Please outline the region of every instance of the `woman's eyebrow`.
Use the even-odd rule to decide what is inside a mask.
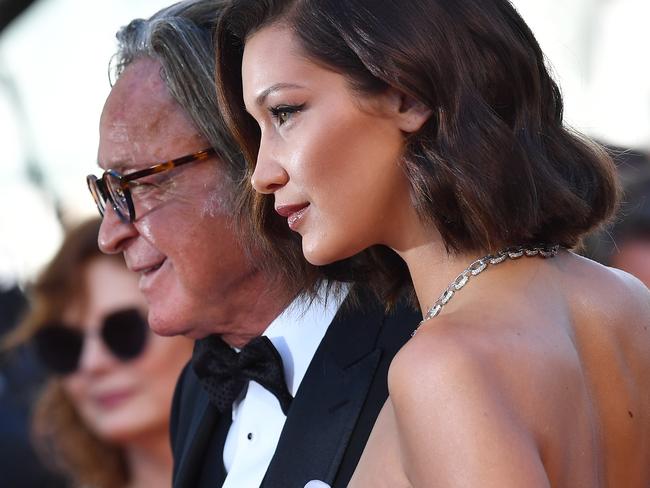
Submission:
[[[256,97],[255,101],[256,105],[260,106],[264,104],[268,96],[273,93],[279,91],[286,89],[297,89],[304,88],[300,85],[289,83],[281,83],[283,82],[272,85],[264,90]]]

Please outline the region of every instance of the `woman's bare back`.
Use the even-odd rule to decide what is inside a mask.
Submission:
[[[650,293],[641,283],[627,274],[604,267],[566,251],[552,261],[523,261],[484,273],[443,314],[429,322],[397,355],[390,370],[390,397],[375,426],[351,486],[367,487],[478,486],[631,487],[648,488],[650,479]]]
[[[601,480],[604,486],[650,487],[650,294],[645,286],[627,273],[604,267],[583,259],[569,261],[567,271],[572,277],[567,286],[574,292],[570,297],[574,319],[572,329],[576,352],[579,356],[591,412],[584,413],[592,418],[596,446],[601,457]]]

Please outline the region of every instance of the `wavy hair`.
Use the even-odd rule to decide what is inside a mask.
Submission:
[[[508,0],[414,0],[399,2],[392,0],[233,0],[222,16],[217,33],[217,85],[220,104],[226,120],[247,158],[249,177],[254,169],[260,138],[259,127],[243,107],[241,71],[242,55],[247,38],[265,26],[278,25],[290,30],[308,58],[346,76],[352,89],[363,95],[373,95],[392,87],[431,108],[432,116],[422,128],[406,140],[402,164],[410,183],[412,198],[421,219],[437,227],[449,252],[492,252],[507,246],[539,242],[559,244],[573,249],[584,235],[611,216],[617,205],[619,191],[613,163],[605,150],[563,125],[563,101],[559,90],[549,74],[542,51],[531,31]],[[256,195],[253,217],[257,226],[270,242],[285,239],[286,226],[281,226],[268,196]],[[392,285],[404,277],[403,265],[393,263]]]
[[[37,451],[43,460],[52,467],[71,478],[76,486],[90,486],[100,488],[121,488],[128,483],[129,477],[124,450],[100,439],[87,427],[57,378],[50,378],[35,402],[32,423],[32,433]],[[120,255],[105,255],[100,252],[97,241],[101,219],[91,219],[68,232],[59,251],[29,290],[31,309],[17,329],[7,340],[7,346],[29,341],[37,331],[53,321],[59,320],[71,303],[84,304],[87,299],[84,270],[94,259],[108,259],[125,266]]]

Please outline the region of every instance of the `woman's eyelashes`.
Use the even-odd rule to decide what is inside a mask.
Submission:
[[[273,119],[278,126],[281,126],[290,121],[295,114],[301,112],[306,104],[294,105],[284,105],[278,105],[273,107],[269,107],[269,111]]]

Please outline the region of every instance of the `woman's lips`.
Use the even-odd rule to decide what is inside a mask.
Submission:
[[[303,204],[291,205],[281,205],[276,208],[276,212],[280,215],[287,218],[289,228],[295,231],[300,223],[307,210],[309,206],[309,203],[301,203]]]
[[[111,409],[116,407],[120,405],[132,396],[132,392],[129,390],[118,390],[116,391],[108,392],[94,396],[95,403],[104,409]]]

